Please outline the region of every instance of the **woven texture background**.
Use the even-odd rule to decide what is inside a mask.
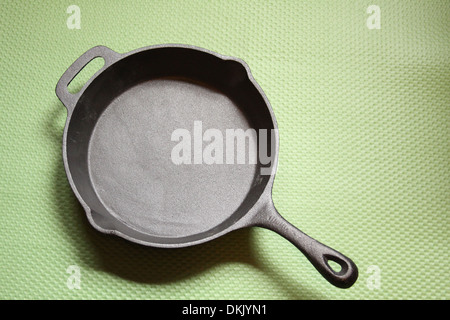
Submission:
[[[0,299],[64,298],[71,299],[450,299],[450,7],[450,1],[80,1],[1,1],[0,113]],[[279,166],[273,191],[275,205],[285,218],[310,235],[351,257],[359,267],[360,277],[352,288],[343,291],[328,284],[293,246],[277,234],[261,229],[242,230],[200,246],[174,250],[146,248],[98,232],[91,228],[66,179],[61,157],[61,143],[66,112],[54,93],[56,82],[72,62],[89,48],[101,44],[121,53],[162,42],[191,44],[245,60],[271,102],[279,124],[280,142]],[[366,8],[375,3],[381,8],[381,30],[368,30]],[[67,27],[67,6],[77,4],[81,11],[81,30],[71,30]],[[70,265],[79,266],[81,273],[81,289],[70,290],[67,285]],[[86,79],[78,78],[78,87]]]

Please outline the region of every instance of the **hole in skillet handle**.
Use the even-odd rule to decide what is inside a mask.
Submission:
[[[345,274],[348,268],[342,261],[337,261],[333,260],[333,257],[326,255],[324,257],[325,262],[329,265],[328,266],[336,275]]]
[[[70,81],[68,85],[68,89],[69,93],[74,94],[78,93],[83,87],[88,80],[98,71],[104,66],[105,60],[101,57],[96,57],[83,67],[79,73]]]
[[[317,246],[321,246],[323,250],[330,250],[331,254],[325,253],[322,254],[323,264],[314,262],[314,258],[310,256],[308,258],[322,275],[326,279],[331,283],[336,286],[343,289],[351,287],[356,281],[358,277],[358,270],[355,264],[349,258],[338,252],[324,245],[319,242],[315,241]],[[313,256],[316,254],[312,254]]]

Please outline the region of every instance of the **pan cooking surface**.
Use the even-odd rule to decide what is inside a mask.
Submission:
[[[225,95],[213,89],[200,84],[180,79],[166,79],[162,78],[143,82],[132,87],[115,98],[98,119],[89,143],[89,174],[93,188],[103,205],[114,215],[127,224],[141,231],[158,236],[171,237],[183,237],[206,231],[220,224],[236,212],[248,194],[256,174],[256,165],[247,164],[175,164],[171,158],[172,150],[180,141],[171,141],[171,136],[175,129],[187,129],[191,135],[191,158],[193,162],[194,146],[194,121],[201,121],[203,132],[210,128],[220,129],[225,139],[225,129],[247,129],[251,127],[243,112]],[[202,142],[204,147],[210,142]]]

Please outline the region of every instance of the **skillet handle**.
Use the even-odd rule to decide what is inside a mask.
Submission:
[[[288,240],[298,248],[308,259],[313,265],[322,275],[325,279],[335,286],[341,288],[349,288],[355,283],[358,277],[358,271],[357,267],[352,260],[339,252],[317,241],[304,233],[287,221],[280,215],[272,204],[256,215],[257,221],[253,225],[266,228],[276,232]],[[330,266],[329,261],[333,261],[339,265],[341,269],[336,271]]]
[[[121,55],[118,53],[104,46],[97,46],[90,49],[80,56],[64,73],[59,80],[56,86],[56,94],[60,100],[68,110],[69,114],[73,109],[77,101],[82,93],[83,89],[86,85],[77,93],[73,94],[68,91],[68,86],[75,77],[89,62],[98,57],[103,58],[105,62],[103,67],[95,74],[97,74],[104,70],[119,59]]]

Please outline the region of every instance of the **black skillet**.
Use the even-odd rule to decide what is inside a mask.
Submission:
[[[282,218],[274,207],[271,194],[277,162],[278,138],[276,119],[268,100],[252,76],[248,67],[242,60],[225,56],[197,47],[182,45],[161,45],[143,48],[121,55],[104,46],[98,46],[89,50],[76,60],[63,75],[56,86],[56,94],[69,111],[63,137],[63,161],[70,185],[85,210],[90,223],[99,231],[120,236],[131,241],[154,247],[175,248],[200,244],[241,228],[255,226],[267,228],[280,234],[297,247],[329,282],[337,287],[348,288],[356,281],[358,274],[357,267],[349,258],[313,239]],[[203,129],[214,128],[224,132],[230,128],[267,130],[267,146],[273,146],[270,162],[257,160],[256,164],[206,164],[195,160],[190,164],[175,164],[171,156],[174,147],[173,134],[176,129],[194,130],[200,120]],[[95,57],[102,57],[106,63],[75,95],[68,92],[68,84]],[[337,263],[341,270],[334,270],[328,261]],[[254,152],[262,148],[257,142]]]

